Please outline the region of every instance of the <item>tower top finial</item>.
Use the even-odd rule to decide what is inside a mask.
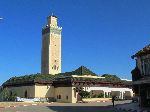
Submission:
[[[48,23],[49,26],[50,24],[56,26],[57,26],[57,18],[54,14],[53,16],[53,12],[52,15],[47,17]]]
[[[55,13],[52,12],[51,16],[57,18],[57,16],[53,14]]]

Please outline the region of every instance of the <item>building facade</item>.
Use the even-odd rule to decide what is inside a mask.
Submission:
[[[2,87],[7,87],[11,95],[12,93],[16,93],[18,97],[25,98],[32,98],[47,99],[48,101],[65,102],[71,103],[75,103],[81,100],[79,97],[81,89],[86,92],[90,93],[89,97],[95,98],[95,96],[104,95],[101,97],[106,98],[111,98],[111,96],[117,96],[119,100],[120,99],[129,99],[133,96],[133,92],[131,86],[128,81],[124,81],[126,82],[126,84],[121,82],[121,80],[117,82],[108,81],[105,77],[101,77],[96,75],[94,76],[90,70],[85,67],[82,66],[80,67],[74,71],[61,74],[57,75],[52,75],[46,74],[48,75],[38,74],[32,75],[12,78],[4,83]],[[87,74],[90,73],[92,74]]]
[[[133,85],[133,89],[135,93],[135,95],[139,96],[139,103],[141,107],[150,107],[150,45],[149,45],[145,47],[139,51],[134,55],[131,57],[136,60],[136,65],[135,69],[130,73],[132,73]]]
[[[42,29],[42,51],[41,56],[42,54],[41,59],[42,57],[41,62],[41,73],[44,74],[52,74],[52,75],[56,74],[61,73],[61,34],[62,28],[57,25],[57,17],[55,16],[49,16],[47,19],[48,24]]]

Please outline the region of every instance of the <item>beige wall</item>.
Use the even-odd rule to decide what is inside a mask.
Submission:
[[[76,91],[75,89],[74,91],[75,87],[70,88],[72,89],[72,102],[70,103],[76,103],[77,101],[77,95],[78,93]]]
[[[74,96],[74,92],[73,88],[75,87],[58,87],[56,88],[55,89],[55,97],[57,100],[57,102],[65,102],[72,103],[76,103],[76,98]],[[61,99],[56,98],[60,95],[61,95]],[[67,98],[68,95],[68,100]]]
[[[49,98],[47,97],[55,98],[57,102],[63,102],[72,103],[76,103],[77,101],[77,94],[78,94],[75,90],[74,91],[75,87],[60,87],[54,88],[53,86],[47,85],[35,85],[31,86],[27,86],[13,87],[11,87],[7,89],[13,92],[17,92],[17,96],[21,97],[25,97],[25,91],[27,91],[27,97],[32,98],[36,97],[37,98]],[[131,89],[127,88],[117,88],[101,87],[87,87],[89,88],[85,90],[89,92],[93,90],[95,91],[98,90],[102,90],[108,94],[110,92],[115,91],[119,92],[119,95],[121,91],[122,95],[123,93],[128,92],[129,92],[132,98],[133,94],[133,91]],[[61,98],[59,99],[58,97],[60,94]],[[123,96],[119,96],[123,98]]]
[[[27,86],[13,87],[9,87],[8,90],[10,91],[18,93],[17,94],[17,96],[21,97],[25,97],[25,91],[27,91],[27,97],[29,97],[33,98],[35,96],[35,92],[34,89],[35,91],[35,86],[34,85],[32,86]]]
[[[32,86],[27,86],[13,87],[9,87],[8,90],[14,92],[18,93],[17,94],[17,96],[21,97],[25,97],[25,91],[27,91],[27,97],[33,97],[31,98],[35,97],[39,97],[43,98],[48,97],[54,97],[54,87],[49,85],[34,85]]]
[[[35,85],[35,97],[54,97],[54,87],[49,85]]]
[[[25,91],[27,91],[27,97],[30,98],[39,97],[37,98],[41,97],[39,98],[51,97],[56,98],[56,100],[56,101],[61,102],[76,103],[77,99],[77,92],[74,91],[74,88],[76,87],[60,87],[54,88],[53,86],[47,85],[35,85],[31,86],[27,86],[13,87],[9,87],[8,90],[14,92],[18,93],[17,94],[17,96],[24,98],[25,96]],[[61,95],[61,99],[58,99],[57,96],[60,95]],[[67,98],[68,95],[68,100]]]

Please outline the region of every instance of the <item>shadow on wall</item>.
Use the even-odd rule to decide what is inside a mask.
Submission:
[[[53,92],[54,92],[54,88],[51,87],[53,86],[47,86],[48,91],[47,92],[45,96],[46,96],[47,99],[48,97],[47,101],[50,102],[56,102],[56,99]]]

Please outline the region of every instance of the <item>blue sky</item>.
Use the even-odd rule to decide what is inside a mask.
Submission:
[[[4,19],[0,21],[0,84],[1,84],[8,79],[13,76],[18,76],[27,74],[38,73],[40,72],[41,54],[41,28],[46,25],[46,17],[53,13],[58,16],[58,20],[59,26],[63,26],[62,37],[62,72],[71,71],[83,65],[90,69],[94,72],[98,74],[102,74],[106,73],[115,74],[122,78],[131,79],[131,71],[135,66],[135,61],[131,59],[131,55],[132,55],[145,46],[150,43],[150,6],[149,8],[150,0],[82,0],[0,0],[0,17],[3,17]]]

